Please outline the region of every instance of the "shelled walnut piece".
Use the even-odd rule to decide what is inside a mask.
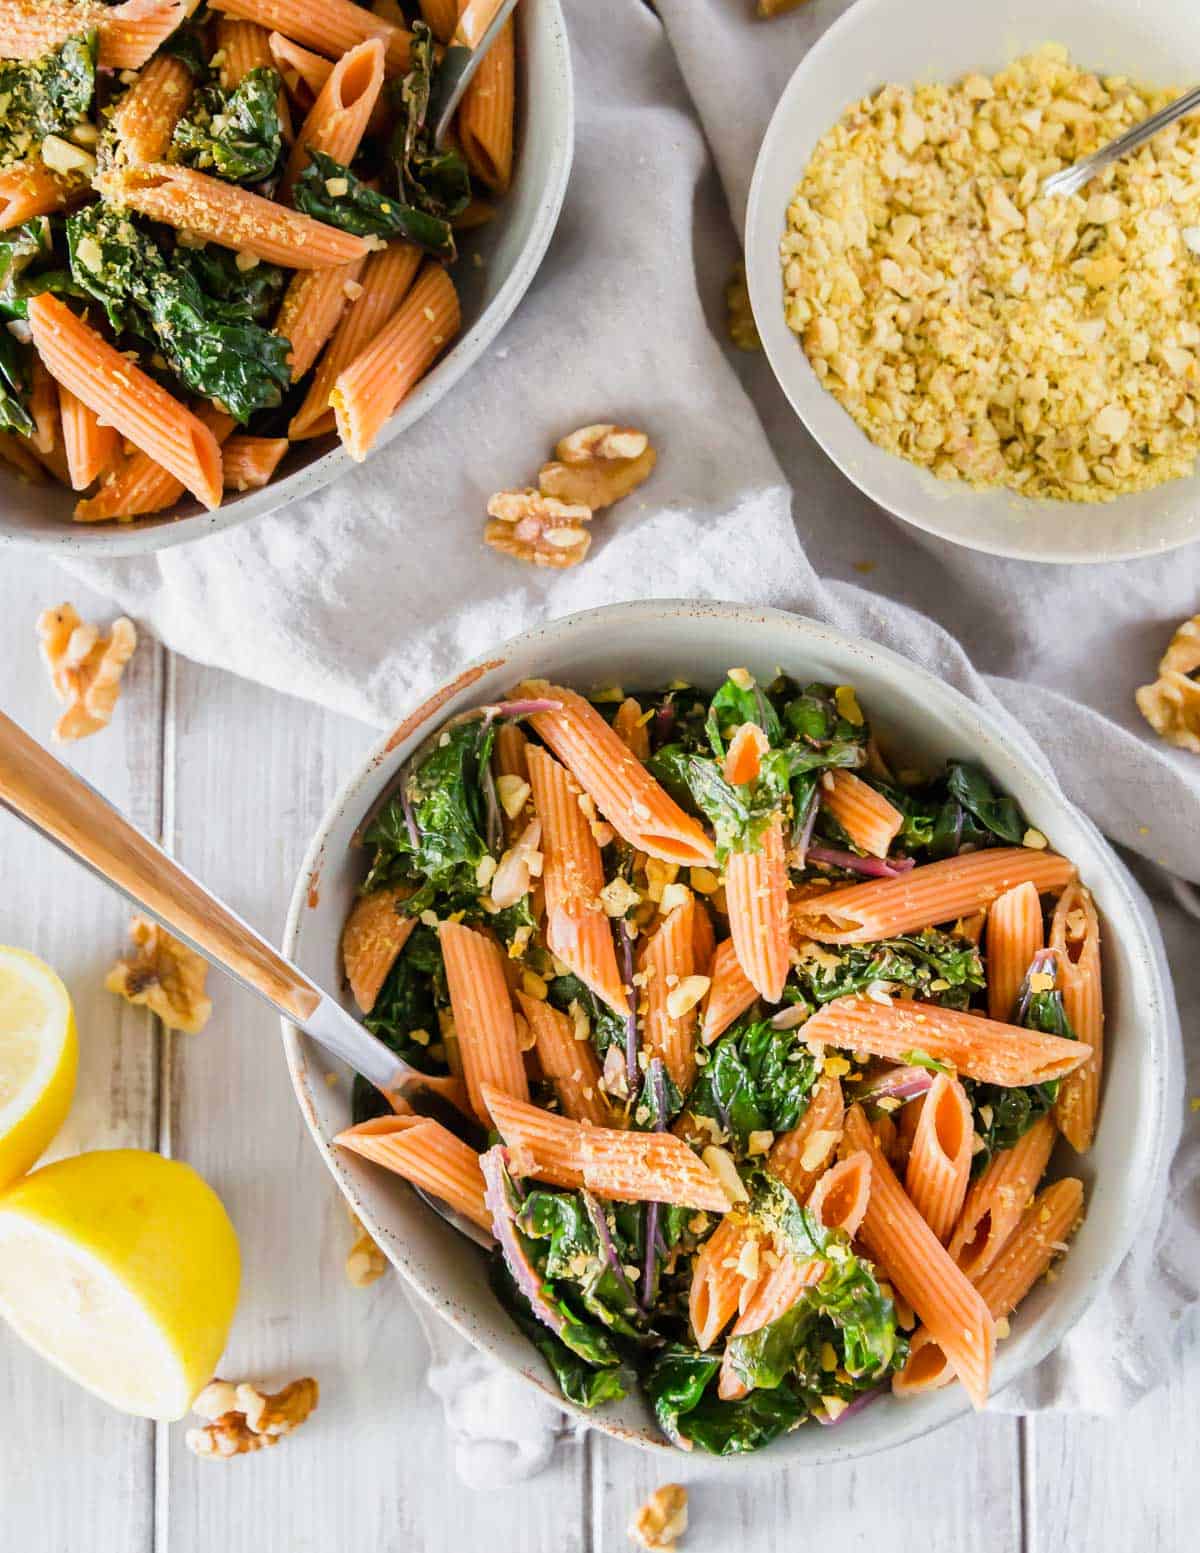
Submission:
[[[485,540],[492,548],[537,565],[562,569],[578,564],[586,556],[592,537],[583,525],[591,521],[592,509],[585,505],[564,502],[531,489],[497,493],[488,501],[487,510],[491,520],[485,527]]]
[[[629,1525],[628,1532],[631,1540],[652,1553],[671,1553],[679,1544],[688,1525],[687,1490],[680,1484],[668,1484],[658,1488],[637,1511]]]
[[[1200,683],[1192,677],[1200,667],[1200,614],[1184,622],[1176,631],[1158,666],[1158,679],[1152,684],[1138,688],[1135,701],[1142,714],[1158,734],[1168,742],[1195,753],[1200,753]]]
[[[53,731],[55,739],[61,742],[71,741],[92,735],[108,725],[119,697],[122,672],[137,647],[137,633],[131,621],[122,616],[114,621],[106,637],[95,625],[83,622],[73,605],[65,603],[58,608],[44,611],[36,622],[41,654],[48,668],[55,693],[65,707]]]
[[[357,1232],[357,1236],[346,1258],[345,1265],[346,1276],[351,1285],[357,1288],[368,1287],[387,1271],[388,1263],[382,1251],[362,1224],[354,1210],[347,1205],[351,1224]]]
[[[227,1459],[274,1445],[304,1422],[318,1405],[319,1389],[316,1379],[305,1377],[292,1382],[274,1394],[264,1393],[248,1383],[235,1384],[215,1377],[193,1402],[193,1412],[208,1421],[204,1426],[188,1430],[184,1441],[195,1455],[211,1459]]]
[[[208,964],[201,956],[149,919],[139,915],[131,920],[129,932],[136,952],[129,957],[121,957],[107,974],[105,988],[133,1004],[148,1007],[168,1028],[194,1034],[203,1029],[212,1013],[212,1002],[205,992]]]

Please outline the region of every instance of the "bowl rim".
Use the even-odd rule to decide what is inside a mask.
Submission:
[[[550,181],[543,187],[529,236],[503,284],[472,325],[421,381],[387,423],[366,456],[365,463],[410,428],[447,395],[484,354],[514,314],[541,267],[561,215],[574,158],[576,125],[576,99],[571,54],[561,0],[540,0],[547,13],[541,25],[555,57],[550,89],[559,99],[558,152]],[[255,491],[241,493],[212,512],[201,512],[174,519],[148,514],[146,520],[103,524],[85,540],[74,523],[0,534],[0,547],[41,551],[59,559],[100,560],[147,554],[201,540],[316,494],[357,465],[340,444],[306,466]]]
[[[781,91],[759,145],[748,194],[742,236],[750,306],[773,375],[790,406],[821,451],[857,489],[889,515],[931,536],[980,554],[1053,565],[1096,565],[1165,555],[1200,538],[1200,528],[1163,541],[1148,540],[1083,550],[1056,542],[1053,514],[1056,507],[1075,512],[1087,504],[1040,500],[1029,516],[1039,535],[1036,543],[967,538],[953,524],[954,494],[973,490],[938,480],[940,502],[947,516],[940,520],[931,509],[935,503],[917,503],[909,493],[888,494],[871,471],[855,462],[850,448],[823,435],[806,412],[801,389],[793,374],[797,353],[801,381],[809,381],[828,397],[865,445],[876,446],[840,405],[821,387],[797,339],[787,330],[792,349],[784,356],[785,344],[774,325],[783,316],[779,288],[769,286],[767,276],[778,278],[778,247],[786,211],[769,212],[764,188],[779,157],[786,153],[785,119],[810,78],[829,69],[828,56],[835,53],[844,36],[871,25],[875,14],[900,5],[903,0],[858,0],[831,23],[802,56]],[[977,493],[1015,502],[1032,500],[1005,486]],[[909,466],[915,477],[938,478],[897,454],[886,455]],[[763,260],[764,245],[771,256],[770,265]],[[1122,497],[1104,505],[1111,509]]]
[[[994,1380],[991,1397],[1029,1373],[1066,1339],[1111,1280],[1132,1245],[1162,1173],[1171,1035],[1176,1022],[1169,967],[1147,924],[1151,913],[1126,867],[1092,821],[1065,795],[1048,763],[1042,766],[1004,738],[1005,714],[996,715],[899,652],[806,615],[731,602],[679,598],[608,604],[540,623],[478,657],[434,689],[395,728],[376,739],[331,799],[300,864],[281,940],[282,954],[294,960],[304,916],[323,865],[329,834],[353,803],[362,804],[360,789],[385,761],[399,766],[453,700],[490,671],[503,667],[512,653],[563,641],[583,622],[602,624],[619,633],[624,626],[702,617],[755,629],[765,626],[794,632],[798,649],[818,642],[854,652],[969,728],[972,738],[1018,762],[1042,796],[1088,833],[1121,903],[1121,933],[1149,993],[1140,1027],[1149,1079],[1145,1087],[1148,1108],[1140,1126],[1153,1166],[1140,1171],[1115,1235],[1102,1259],[1070,1300],[1049,1305],[1019,1365]],[[696,1458],[712,1473],[773,1471],[790,1464],[815,1467],[860,1459],[916,1440],[972,1412],[960,1387],[932,1393],[943,1401],[936,1414],[914,1406],[912,1423],[899,1423],[886,1440],[861,1442],[821,1430],[822,1446],[797,1462],[784,1447],[785,1436],[750,1456]],[[380,1229],[378,1241],[409,1289],[489,1359],[539,1390],[566,1413],[620,1441],[677,1459],[681,1453],[669,1441],[607,1421],[604,1408],[589,1412],[563,1397],[538,1373],[518,1367],[454,1306],[447,1307],[392,1254],[392,1237]],[[286,1061],[294,1093],[306,1125],[336,1184],[369,1231],[378,1227],[340,1166],[330,1140],[321,1132],[309,1092],[315,1067],[305,1059],[310,1040],[285,1016],[280,1021]]]

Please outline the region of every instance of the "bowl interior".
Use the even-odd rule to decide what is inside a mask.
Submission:
[[[1200,474],[1105,503],[1039,502],[1006,490],[977,491],[949,482],[874,445],[816,378],[796,336],[784,323],[778,250],[789,201],[820,136],[854,103],[889,82],[905,84],[953,80],[972,70],[989,74],[1049,41],[1066,45],[1075,63],[1099,73],[1123,74],[1151,84],[1188,86],[1200,75],[1200,35],[1188,8],[1167,0],[1016,0],[1001,5],[963,4],[961,0],[859,0],[805,56],[783,92],[760,150],[748,205],[745,236],[747,275],[755,319],[774,372],[794,408],[831,460],[872,499],[899,517],[937,536],[989,553],[1056,562],[1106,561],[1166,551],[1200,536]]]
[[[573,150],[573,99],[570,54],[559,0],[525,0],[516,12],[518,84],[514,179],[509,193],[497,202],[494,220],[459,237],[460,257],[452,272],[461,300],[463,327],[460,337],[389,420],[377,440],[376,449],[386,447],[422,417],[477,360],[513,312],[536,273],[551,238],[565,194]],[[164,513],[130,523],[74,524],[71,517],[75,496],[55,483],[35,487],[18,481],[6,467],[0,469],[4,495],[0,508],[0,540],[91,558],[147,552],[199,538],[313,493],[353,465],[335,435],[292,444],[276,479],[260,491],[228,494],[219,510],[207,514],[190,495]]]
[[[342,924],[366,866],[362,854],[348,850],[354,829],[425,732],[450,713],[495,697],[525,675],[543,674],[583,688],[616,682],[630,687],[663,684],[677,676],[715,686],[730,666],[744,665],[767,679],[782,666],[799,677],[854,684],[885,743],[911,764],[967,756],[985,765],[1057,847],[1076,861],[1105,921],[1105,993],[1109,1032],[1105,1097],[1096,1146],[1081,1162],[1068,1153],[1070,1171],[1085,1177],[1089,1213],[1054,1285],[1041,1284],[1022,1307],[999,1351],[994,1390],[1015,1377],[1058,1343],[1114,1269],[1142,1221],[1161,1130],[1168,1016],[1162,972],[1125,871],[1091,824],[1072,810],[1056,787],[1015,752],[1011,740],[962,696],[890,652],[800,617],[727,605],[655,602],[598,609],[536,630],[499,649],[488,663],[464,675],[430,713],[409,722],[400,741],[381,743],[339,796],[316,838],[296,888],[283,949],[319,984],[331,990],[342,985],[338,946]],[[308,1123],[339,1185],[410,1284],[472,1341],[543,1388],[552,1387],[548,1371],[489,1294],[482,1255],[439,1220],[398,1178],[330,1147],[328,1140],[350,1121],[348,1084],[326,1086],[331,1059],[287,1025],[284,1036],[296,1091]],[[887,1398],[833,1430],[803,1428],[761,1453],[769,1464],[791,1459],[812,1464],[860,1455],[912,1438],[966,1410],[958,1387],[903,1402]],[[649,1446],[662,1443],[640,1401],[631,1399],[589,1417],[611,1433]]]

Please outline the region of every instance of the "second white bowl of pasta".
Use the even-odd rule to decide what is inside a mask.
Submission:
[[[800,617],[711,603],[645,603],[590,611],[522,635],[442,688],[375,749],[338,797],[315,839],[294,893],[284,949],[416,1066],[445,1080],[438,1117],[392,1115],[363,1084],[324,1082],[330,1063],[289,1026],[284,1039],[301,1110],[342,1192],[411,1287],[482,1350],[617,1438],[731,1458],[812,1464],[858,1456],[909,1439],[980,1405],[1055,1347],[1115,1270],[1146,1215],[1158,1165],[1172,1003],[1155,931],[1124,869],[1091,824],[1068,804],[1037,755],[963,697],[895,654]],[[441,1221],[408,1182],[440,1197],[494,1238],[490,1256]]]

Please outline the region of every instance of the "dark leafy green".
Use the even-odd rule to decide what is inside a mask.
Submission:
[[[581,979],[572,974],[552,978],[548,983],[548,1000],[562,1012],[570,1012],[572,1003],[578,1003],[589,1019],[592,1045],[601,1060],[613,1044],[623,1047],[625,1038],[625,1021],[592,992]]]
[[[1027,829],[1027,821],[1015,801],[997,790],[979,767],[951,761],[940,778],[917,788],[901,788],[873,777],[868,779],[904,816],[896,844],[922,861],[934,861],[956,855],[965,848],[976,849],[1000,844],[1021,845]]]
[[[190,271],[203,291],[216,301],[231,305],[247,322],[264,323],[273,317],[288,281],[288,273],[279,266],[261,261],[249,270],[238,269],[236,253],[213,244],[200,248],[177,248],[173,256],[175,269]]]
[[[531,1241],[542,1243],[544,1272],[562,1296],[568,1288],[586,1313],[611,1331],[633,1339],[639,1338],[640,1313],[632,1285],[622,1266],[632,1258],[632,1249],[626,1246],[615,1217],[605,1206],[581,1193],[534,1190],[529,1192],[516,1218],[517,1226]],[[596,1222],[602,1217],[612,1251],[608,1255],[599,1238]]]
[[[449,223],[403,202],[398,196],[373,190],[350,170],[323,152],[310,151],[311,161],[297,179],[293,189],[294,206],[305,214],[358,236],[376,236],[384,239],[401,237],[448,263],[457,255]]]
[[[590,1409],[624,1398],[632,1384],[632,1378],[626,1367],[594,1367],[570,1348],[535,1316],[527,1298],[517,1287],[502,1258],[495,1256],[489,1265],[493,1290],[526,1337],[541,1353],[553,1372],[563,1395],[578,1406]]]
[[[393,99],[399,112],[389,151],[397,176],[397,186],[406,203],[432,217],[448,222],[465,208],[471,197],[470,177],[462,153],[451,147],[437,149],[433,146],[427,116],[432,78],[436,68],[434,38],[428,25],[417,19],[412,28],[409,71],[393,88]]]
[[[714,1043],[688,1097],[687,1108],[695,1114],[715,1119],[739,1156],[746,1156],[752,1132],[785,1132],[795,1126],[807,1108],[809,1095],[819,1075],[818,1064],[797,1030],[776,1030],[770,1022],[749,1013]]]
[[[94,95],[98,34],[94,31],[69,38],[59,48],[31,60],[16,60],[0,62],[0,98],[4,108],[0,116],[0,166],[7,166],[33,155],[47,135],[65,133],[86,118]]]
[[[1020,845],[1028,828],[1024,817],[1015,801],[1009,796],[999,793],[981,770],[972,765],[951,763],[947,768],[947,790],[979,824],[1001,841],[1014,845]]]
[[[241,184],[256,184],[270,178],[278,166],[284,141],[279,111],[280,75],[271,67],[257,67],[246,74],[236,87],[227,89],[214,82],[196,89],[187,115],[177,123],[172,142],[173,159],[224,180]]]
[[[0,315],[11,318],[27,318],[28,298],[48,292],[57,295],[84,296],[83,292],[72,280],[55,250],[51,219],[38,217],[23,225],[0,233]]]
[[[209,75],[209,51],[206,46],[203,25],[208,19],[208,14],[202,6],[199,12],[177,27],[160,46],[159,52],[179,60],[186,65],[195,80],[203,82]]]
[[[754,1391],[740,1401],[722,1402],[714,1393],[721,1358],[699,1352],[683,1344],[673,1342],[664,1348],[643,1376],[643,1387],[661,1429],[673,1443],[685,1447],[694,1446],[720,1457],[756,1451],[801,1421],[807,1412],[803,1401],[790,1386]]]
[[[973,993],[983,989],[986,980],[979,949],[967,939],[931,928],[914,934],[868,944],[844,946],[825,946],[801,959],[792,972],[804,996],[819,1005],[862,990],[874,983],[888,983],[912,989],[918,998],[961,1009],[968,1008]]]
[[[18,342],[6,328],[0,326],[0,430],[9,430],[29,435],[34,431],[34,423],[29,410],[29,400],[32,383],[32,353],[30,348]]]

